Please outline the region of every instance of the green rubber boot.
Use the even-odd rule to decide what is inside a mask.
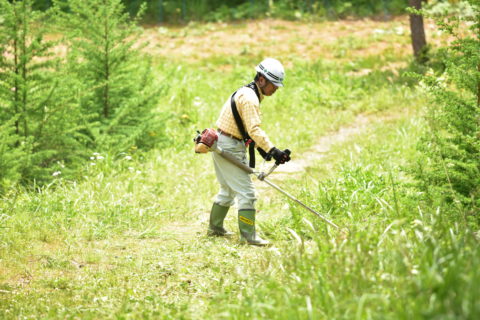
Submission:
[[[268,245],[270,242],[261,238],[256,234],[255,227],[255,218],[256,210],[252,209],[249,210],[245,209],[241,209],[238,213],[238,219],[241,238],[240,236],[240,242],[246,242],[251,245],[264,246]]]
[[[207,235],[210,236],[218,236],[229,237],[233,236],[233,233],[227,231],[223,226],[223,222],[227,214],[229,207],[225,207],[218,204],[214,203],[211,210],[210,217],[210,221],[208,230]]]

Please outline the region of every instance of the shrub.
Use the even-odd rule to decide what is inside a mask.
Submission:
[[[433,197],[440,195],[442,199],[448,202],[454,201],[475,211],[480,205],[480,117],[480,9],[478,0],[469,0],[475,14],[471,16],[457,17],[451,17],[447,19],[436,18],[441,29],[453,36],[456,40],[443,50],[445,69],[441,74],[430,73],[423,77],[423,83],[432,97],[432,102],[427,115],[429,127],[419,146],[424,155],[423,163],[419,168],[417,176],[424,190]],[[470,25],[471,33],[462,37],[458,30],[459,22],[464,22]]]

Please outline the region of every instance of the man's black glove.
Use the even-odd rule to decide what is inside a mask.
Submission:
[[[290,161],[290,150],[286,149],[283,151],[280,150],[275,147],[273,147],[269,152],[270,155],[277,161],[275,162],[278,166],[279,164],[283,164],[286,162]]]
[[[257,150],[264,160],[265,159],[266,161],[270,161],[272,159],[272,155],[271,154],[266,152],[261,148],[257,148]]]

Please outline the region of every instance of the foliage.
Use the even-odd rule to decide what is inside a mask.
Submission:
[[[22,163],[26,158],[24,147],[20,145],[20,137],[15,134],[15,129],[14,124],[17,120],[17,118],[13,118],[0,125],[0,137],[3,137],[0,141],[0,194],[4,194],[8,189],[12,187],[22,178],[20,173],[25,165],[25,163]]]
[[[147,4],[148,8],[145,13],[144,21],[149,22],[183,23],[191,21],[228,21],[249,18],[256,18],[269,17],[298,20],[307,19],[342,18],[349,16],[361,17],[371,15],[381,14],[387,17],[396,14],[403,13],[407,3],[402,0],[383,0],[379,1],[369,0],[353,0],[347,1],[335,0],[231,0],[227,2],[219,0],[121,0],[130,15],[135,16],[143,4]],[[52,0],[36,0],[36,8],[44,10],[51,5]]]
[[[54,41],[44,41],[45,28],[40,22],[45,18],[45,14],[32,10],[32,1],[0,1],[3,22],[0,28],[1,34],[2,57],[0,61],[0,82],[1,86],[0,97],[2,104],[0,119],[14,125],[14,131],[8,131],[9,136],[6,141],[17,141],[8,145],[11,150],[19,148],[24,156],[15,160],[16,164],[11,163],[11,168],[18,168],[21,179],[29,181],[35,180],[41,182],[48,181],[53,173],[66,163],[74,163],[82,149],[75,136],[78,127],[75,122],[78,112],[75,108],[75,97],[68,93],[71,88],[69,78],[61,69],[61,65],[57,59],[53,58],[53,51]]]
[[[441,29],[456,39],[442,53],[445,68],[442,74],[436,74],[432,72],[423,78],[424,86],[431,95],[433,100],[427,115],[430,129],[419,146],[424,154],[423,162],[419,168],[418,177],[425,191],[431,192],[430,197],[434,197],[438,194],[450,201],[457,201],[471,208],[472,212],[478,211],[480,204],[480,130],[479,126],[480,102],[480,4],[479,0],[469,1],[475,11],[475,15],[463,17],[450,17],[443,22],[443,18],[436,18]],[[470,22],[471,33],[463,36],[458,31],[457,26],[460,21]]]
[[[454,0],[444,1],[434,0],[430,1],[424,5],[425,11],[428,15],[435,16],[455,15],[460,16],[474,16],[474,10],[468,1],[463,0],[463,1]]]
[[[143,4],[147,5],[144,17],[144,22],[184,23],[191,21],[228,21],[249,18],[256,18],[269,17],[298,20],[307,19],[330,19],[350,17],[361,17],[375,15],[382,15],[386,18],[395,15],[404,13],[407,6],[407,1],[401,0],[353,0],[347,1],[335,0],[231,0],[227,2],[218,0],[121,0],[126,10],[132,16],[136,16]],[[468,14],[471,10],[466,1],[450,0],[432,0],[424,5],[430,13],[437,14],[447,12],[462,15]],[[35,0],[33,9],[46,10],[51,7],[54,0]]]
[[[106,150],[111,149],[117,152],[126,151],[131,148],[154,146],[163,139],[163,121],[161,115],[155,114],[153,109],[161,92],[161,87],[154,80],[149,57],[139,51],[137,40],[141,31],[125,12],[120,0],[92,1],[70,0],[63,13],[59,13],[64,30],[68,34],[69,52],[68,56],[69,72],[77,78],[81,87],[80,109],[86,124],[87,134],[91,140],[90,148]],[[57,9],[64,7],[62,2],[57,2]]]
[[[114,153],[139,149],[149,149],[164,141],[164,114],[154,110],[163,87],[154,81],[150,59],[146,54],[142,54],[136,36],[140,30],[124,11],[120,1],[57,1],[53,10],[46,12],[32,10],[33,1],[11,1],[1,0],[0,46],[3,52],[0,58],[0,118],[4,135],[1,149],[19,157],[2,156],[3,166],[10,168],[1,173],[4,189],[8,181],[40,185],[50,182],[54,176],[74,177],[90,153],[99,150],[110,150]],[[63,31],[67,37],[56,41],[45,40],[44,33]],[[53,30],[52,22],[56,22],[57,29]],[[14,129],[9,129],[4,123],[12,125]]]

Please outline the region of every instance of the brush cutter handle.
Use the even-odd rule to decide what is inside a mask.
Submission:
[[[280,150],[275,148],[272,151],[272,156],[276,159],[275,163],[277,166],[281,164],[283,164],[289,161],[290,161],[290,156],[291,152],[288,148],[283,151]]]

